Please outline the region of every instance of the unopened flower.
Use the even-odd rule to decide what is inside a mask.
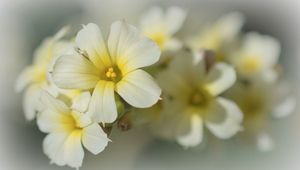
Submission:
[[[210,50],[217,54],[216,55],[218,60],[227,60],[226,54],[225,54],[231,46],[230,45],[232,44],[239,34],[244,23],[244,17],[241,13],[235,12],[234,12],[223,16],[214,23],[206,26],[199,34],[193,35],[188,39],[187,43],[191,49],[195,51],[202,50]]]
[[[164,12],[162,8],[157,7],[153,7],[142,16],[140,22],[140,27],[142,32],[148,37],[157,43],[162,51],[169,50],[175,50],[180,49],[181,45],[180,41],[175,38],[174,39],[174,34],[179,31],[180,27],[181,28],[186,17],[186,13],[183,9],[173,6],[175,7],[170,7]]]
[[[60,54],[65,52],[66,48],[68,48],[70,44],[66,41],[60,39],[65,35],[67,31],[67,27],[62,28],[55,36],[45,39],[41,45],[39,46],[34,55],[33,63],[22,72],[18,78],[16,84],[15,88],[18,93],[25,89],[25,92],[23,100],[23,105],[26,119],[31,120],[35,118],[36,112],[40,110],[43,107],[39,100],[42,89],[46,89],[50,86],[47,78],[48,76],[48,67],[54,57]]]
[[[161,90],[154,81],[151,76],[140,68],[153,64],[159,60],[160,52],[159,47],[151,40],[143,36],[136,28],[121,21],[117,21],[111,25],[110,32],[107,41],[103,38],[101,31],[98,26],[92,23],[85,25],[83,29],[79,31],[76,37],[76,43],[78,47],[78,53],[70,55],[64,55],[57,59],[54,65],[53,75],[53,79],[56,85],[61,88],[65,89],[92,90],[92,98],[89,105],[88,113],[92,115],[94,121],[105,123],[111,123],[115,121],[118,115],[115,98],[115,92],[121,96],[126,102],[135,107],[142,108],[149,107],[155,104],[159,98]]]
[[[55,98],[48,93],[44,91],[41,96],[41,100],[46,107],[39,115],[37,118],[37,122],[39,129],[43,132],[48,133],[43,142],[43,149],[45,154],[50,158],[51,162],[61,166],[67,165],[73,168],[77,168],[81,167],[84,156],[84,151],[82,145],[88,150],[94,154],[98,154],[104,150],[110,140],[107,138],[107,134],[103,131],[99,124],[93,122],[88,115],[80,112],[76,110],[70,108],[64,103],[62,101]]]
[[[296,105],[296,101],[294,97],[288,95],[288,90],[286,84],[278,83],[280,84],[274,84],[264,81],[258,82],[237,82],[226,94],[226,96],[236,102],[241,109],[244,114],[244,119],[243,123],[244,129],[241,134],[247,141],[251,141],[256,144],[258,149],[262,151],[269,151],[273,148],[275,143],[269,133],[272,127],[271,124],[272,117],[281,118],[287,116],[293,112]]]
[[[236,75],[234,69],[230,66],[224,63],[216,63],[212,68],[207,71],[203,56],[196,61],[195,58],[189,54],[184,53],[176,57],[170,64],[169,68],[158,75],[158,81],[165,93],[163,99],[162,118],[163,122],[161,132],[167,135],[172,136],[178,141],[178,143],[186,147],[192,147],[200,144],[203,138],[203,127],[206,126],[216,137],[223,139],[230,138],[240,130],[243,117],[242,113],[235,103],[230,100],[218,96],[233,85],[236,79]]]
[[[251,32],[251,33],[246,34],[243,40],[241,48],[234,52],[231,62],[236,68],[237,72],[241,77],[249,79],[263,79],[269,81],[275,81],[278,76],[275,67],[277,64],[280,53],[280,43],[274,38],[266,35],[262,35],[258,33]]]

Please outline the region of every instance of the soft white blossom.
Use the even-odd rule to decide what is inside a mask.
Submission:
[[[51,162],[61,166],[67,165],[73,168],[77,168],[81,167],[84,156],[84,151],[82,145],[89,151],[94,154],[98,154],[104,150],[110,140],[107,138],[107,134],[103,131],[99,124],[93,122],[89,116],[77,110],[73,109],[69,107],[63,102],[55,98],[48,93],[43,91],[41,96],[41,100],[46,107],[37,117],[37,123],[40,130],[48,134],[45,138],[43,142],[43,149],[45,154],[50,158]]]
[[[203,28],[200,32],[195,35],[191,35],[191,37],[187,40],[187,44],[188,44],[190,48],[197,52],[199,50],[211,50],[217,55],[217,59],[220,60],[227,60],[226,54],[225,54],[231,46],[230,46],[237,38],[240,33],[242,27],[244,23],[245,18],[244,17],[241,13],[237,12],[233,12],[223,16],[214,23],[208,25]]]
[[[266,35],[262,35],[258,33],[252,32],[247,34],[243,37],[241,48],[237,49],[233,52],[233,56],[231,60],[232,64],[235,66],[237,71],[240,76],[249,79],[263,79],[267,81],[275,81],[278,76],[275,67],[277,64],[280,53],[280,43],[274,38],[270,36]]]
[[[174,37],[174,34],[179,31],[183,24],[186,17],[186,12],[182,9],[178,7],[172,6],[173,7],[169,7],[166,11],[163,11],[163,9],[159,7],[154,7],[152,8],[148,11],[141,17],[140,24],[141,31],[148,37],[157,43],[162,51],[169,50],[175,50],[179,49],[182,45],[180,41]]]
[[[225,96],[231,99],[236,102],[241,109],[244,114],[244,119],[243,124],[244,128],[241,134],[243,138],[250,138],[260,151],[264,152],[269,151],[273,149],[275,144],[270,133],[272,126],[272,118],[281,118],[289,115],[294,112],[296,105],[296,99],[289,94],[289,90],[286,85],[281,83],[277,84],[274,84],[267,81],[255,81],[251,82],[238,82],[227,92]]]
[[[59,88],[67,89],[88,90],[92,90],[92,97],[89,105],[88,112],[92,116],[95,121],[105,123],[111,123],[115,121],[118,115],[115,98],[115,92],[119,95],[129,104],[135,107],[142,108],[149,107],[155,104],[158,100],[161,93],[161,89],[157,85],[150,75],[140,68],[151,65],[158,61],[160,56],[160,51],[158,46],[151,40],[142,35],[134,26],[128,24],[123,21],[118,21],[111,24],[110,32],[107,40],[103,38],[102,34],[98,26],[92,23],[84,26],[78,33],[75,40],[78,47],[78,53],[69,55],[64,55],[57,59],[54,65],[53,76],[53,80]]]
[[[65,52],[66,49],[70,47],[70,43],[66,41],[60,40],[66,33],[68,29],[64,26],[55,36],[45,39],[43,42],[36,50],[34,56],[33,63],[24,70],[20,75],[17,80],[15,88],[17,92],[25,91],[23,98],[23,105],[26,119],[31,120],[35,118],[36,112],[42,109],[43,107],[39,100],[41,93],[43,89],[49,89],[48,72],[49,64],[51,63],[53,58],[60,54]]]
[[[158,81],[165,93],[163,100],[162,113],[161,132],[169,138],[172,137],[176,139],[178,143],[186,147],[192,147],[201,143],[203,138],[203,129],[205,125],[216,137],[223,139],[230,138],[240,130],[243,117],[242,113],[236,104],[230,100],[219,96],[221,94],[233,85],[236,79],[236,75],[234,69],[230,66],[224,63],[216,63],[211,69],[207,70],[205,63],[204,58],[200,58],[197,63],[194,61],[194,57],[189,54],[185,53],[176,57],[170,64],[169,68],[158,75]]]

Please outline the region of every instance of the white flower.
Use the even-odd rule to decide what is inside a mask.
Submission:
[[[142,108],[149,107],[155,104],[159,98],[161,90],[154,81],[151,76],[140,68],[153,64],[159,60],[160,52],[159,48],[154,42],[140,34],[136,28],[121,21],[117,21],[111,25],[109,36],[107,41],[105,41],[98,26],[91,23],[85,26],[78,33],[76,37],[76,43],[79,48],[79,54],[66,55],[59,57],[54,65],[53,78],[54,83],[60,88],[67,89],[92,90],[92,98],[89,106],[88,113],[92,115],[94,121],[105,123],[111,123],[115,121],[118,116],[115,99],[115,92],[117,92],[126,102],[135,107]]]
[[[259,78],[264,79],[268,81],[275,81],[277,78],[277,74],[274,68],[277,64],[280,53],[280,44],[275,38],[265,35],[261,35],[257,33],[253,32],[246,34],[243,40],[242,47],[236,51],[233,55],[232,62],[236,68],[239,75],[245,78]]]
[[[51,162],[61,166],[67,165],[74,168],[78,168],[81,167],[84,156],[84,151],[82,145],[88,150],[94,154],[98,154],[104,150],[110,140],[108,139],[106,134],[98,124],[92,122],[88,115],[72,109],[68,107],[62,101],[57,99],[53,97],[48,93],[44,91],[41,96],[42,101],[46,107],[37,117],[37,122],[39,129],[43,132],[48,133],[43,142],[43,149],[45,154],[50,158]]]
[[[204,30],[188,39],[187,43],[192,50],[197,51],[200,49],[212,50],[213,51],[217,54],[217,58],[221,60],[223,60],[225,56],[224,52],[226,51],[225,47],[228,48],[229,44],[231,44],[237,37],[244,23],[244,16],[240,13],[236,12],[232,12],[232,13],[227,14],[219,19],[213,24],[206,26]]]
[[[162,112],[163,122],[161,132],[168,136],[175,137],[180,144],[186,147],[192,147],[200,144],[203,138],[203,127],[205,126],[217,137],[223,139],[230,138],[240,130],[243,117],[242,113],[235,103],[229,100],[218,96],[233,85],[236,79],[236,76],[233,68],[226,64],[222,63],[217,63],[207,72],[204,59],[200,58],[198,62],[194,62],[194,57],[188,54],[181,54],[174,59],[170,64],[169,69],[163,72],[158,75],[158,81],[165,93],[163,100],[165,103],[162,107],[163,111]]]
[[[248,139],[253,140],[252,142],[256,145],[259,150],[264,152],[272,150],[275,144],[275,143],[269,133],[269,131],[271,128],[271,123],[272,117],[277,118],[281,118],[289,115],[294,112],[296,105],[296,100],[293,96],[288,96],[288,91],[286,84],[272,84],[266,81],[252,82],[237,82],[226,94],[226,96],[236,102],[241,109],[244,114],[244,119],[243,124],[244,128],[241,134]]]
[[[181,45],[180,41],[173,37],[175,33],[179,31],[180,27],[181,28],[186,17],[186,12],[182,9],[178,7],[173,6],[168,8],[164,14],[164,12],[161,8],[157,7],[153,7],[142,16],[140,22],[140,27],[143,33],[148,37],[153,40],[158,44],[162,51],[169,50],[175,50],[180,49]]]
[[[17,80],[15,88],[16,92],[20,92],[25,89],[25,92],[23,100],[23,104],[26,120],[32,120],[35,118],[36,112],[42,109],[42,105],[39,100],[40,94],[43,89],[48,89],[49,83],[47,77],[48,68],[49,64],[54,57],[64,52],[66,48],[70,46],[69,42],[64,41],[60,40],[67,32],[67,27],[64,27],[53,37],[45,39],[41,45],[36,51],[34,55],[33,64],[25,69],[20,75]]]

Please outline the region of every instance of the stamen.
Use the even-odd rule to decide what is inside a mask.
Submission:
[[[105,74],[107,78],[116,78],[117,76],[116,72],[115,72],[113,67],[109,67],[111,68],[108,68],[107,72]]]

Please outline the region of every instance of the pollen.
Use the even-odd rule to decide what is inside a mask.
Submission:
[[[107,78],[116,78],[117,76],[117,75],[113,67],[109,67],[111,68],[108,68],[107,72],[105,74]]]

